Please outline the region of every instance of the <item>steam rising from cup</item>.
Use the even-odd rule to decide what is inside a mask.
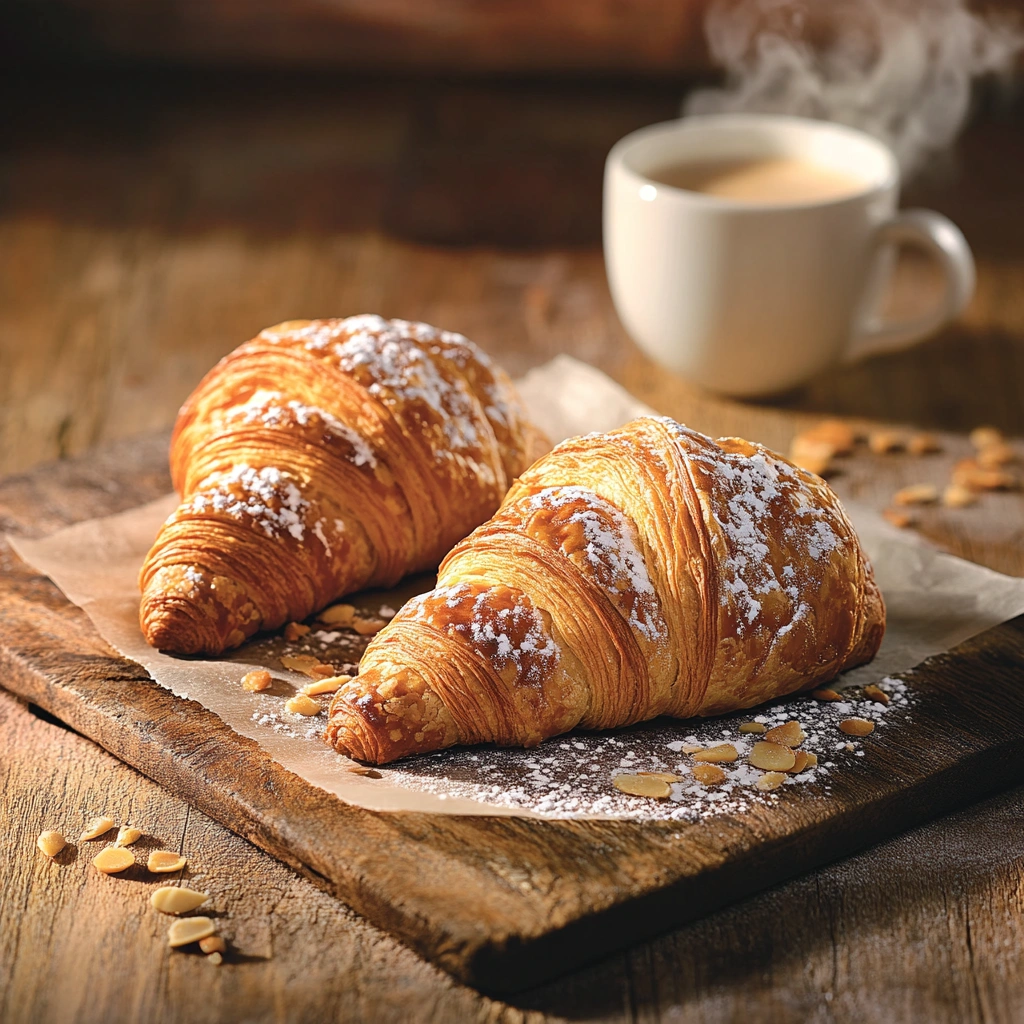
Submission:
[[[831,0],[827,4],[782,0],[713,0],[704,24],[712,59],[726,70],[725,87],[698,90],[684,101],[684,113],[755,112],[786,113],[834,121],[864,130],[888,144],[896,154],[905,177],[913,174],[936,152],[951,145],[968,117],[973,79],[983,76],[1009,75],[1024,44],[1020,23],[1009,14],[980,14],[969,11],[964,0]]]

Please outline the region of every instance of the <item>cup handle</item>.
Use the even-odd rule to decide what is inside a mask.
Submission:
[[[929,335],[959,315],[971,299],[975,285],[975,264],[969,245],[959,228],[944,215],[925,209],[909,209],[898,213],[879,228],[874,241],[875,257],[883,246],[911,245],[924,249],[941,265],[945,279],[943,294],[932,311],[898,323],[882,321],[872,312],[865,315],[855,331],[846,355],[848,362],[871,354],[903,348]]]

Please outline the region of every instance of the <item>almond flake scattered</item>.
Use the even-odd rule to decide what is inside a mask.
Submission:
[[[869,735],[873,732],[875,727],[873,722],[860,718],[850,718],[839,723],[839,728],[844,734],[862,737]]]
[[[300,687],[299,693],[308,696],[320,695],[335,692],[344,684],[350,681],[353,677],[349,675],[334,675],[308,683]]]
[[[154,873],[170,873],[184,868],[187,862],[185,857],[172,851],[159,850],[150,852],[147,862],[147,869]]]
[[[325,609],[318,614],[317,620],[323,624],[346,628],[351,626],[355,616],[356,610],[352,604],[336,604]]]
[[[783,773],[774,771],[770,771],[760,777],[755,784],[757,789],[763,791],[770,791],[779,788],[786,780],[787,776]]]
[[[41,833],[37,840],[37,846],[47,857],[54,858],[67,844],[65,838],[59,833],[55,831],[49,830]]]
[[[927,504],[935,503],[939,497],[938,488],[932,484],[923,483],[907,486],[897,491],[892,498],[893,504],[900,506]]]
[[[795,755],[792,749],[788,746],[768,741],[758,741],[753,746],[749,755],[750,764],[763,770],[788,772],[795,764]]]
[[[135,864],[135,859],[130,850],[118,847],[107,847],[94,857],[92,863],[101,873],[108,874],[120,873]]]
[[[806,737],[804,732],[799,722],[794,719],[769,729],[765,734],[766,741],[783,745],[792,748],[798,747]]]
[[[762,723],[756,722],[745,722],[740,725],[738,729],[739,732],[745,734],[764,734],[766,731],[766,727]]]
[[[322,709],[320,704],[305,694],[299,693],[289,699],[285,704],[285,710],[293,714],[297,714],[306,717],[312,717],[320,714]]]
[[[252,692],[258,692],[266,689],[272,684],[272,678],[269,671],[260,669],[248,672],[242,677],[241,682],[243,689]]]
[[[168,931],[168,943],[173,949],[196,942],[214,934],[215,930],[214,922],[208,917],[199,916],[176,920],[170,927]]]
[[[707,763],[727,763],[736,761],[738,757],[738,752],[732,744],[725,743],[694,752],[692,756],[695,761]]]
[[[86,828],[80,836],[78,841],[85,841],[98,838],[110,830],[115,824],[112,818],[104,816],[100,816],[93,819],[87,824]]]
[[[693,768],[691,773],[698,782],[705,786],[717,786],[725,782],[727,778],[726,773],[719,767],[715,764],[698,764]]]
[[[671,787],[668,782],[648,775],[628,774],[619,774],[613,780],[613,785],[619,790],[630,795],[648,797],[658,799],[667,799],[671,794]]]
[[[296,622],[288,622],[284,629],[284,636],[285,640],[292,642],[296,641],[310,632],[311,628],[307,625]]]
[[[863,694],[868,698],[874,701],[887,705],[891,702],[888,694],[875,684],[871,684],[864,687]]]
[[[886,430],[872,431],[868,436],[868,445],[871,451],[876,454],[887,454],[900,450],[903,446],[903,440],[900,434],[894,431]]]
[[[929,433],[915,433],[909,439],[907,443],[907,451],[914,455],[922,455],[934,453],[941,451],[941,446],[937,438],[933,435]]]
[[[839,701],[843,699],[839,693],[832,689],[825,688],[815,690],[811,692],[812,698],[819,701],[832,702]]]

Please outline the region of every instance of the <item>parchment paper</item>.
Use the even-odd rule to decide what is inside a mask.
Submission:
[[[280,653],[311,652],[347,671],[354,671],[352,634],[320,629],[292,645],[277,637],[259,639],[224,659],[187,659],[161,654],[147,645],[138,627],[137,572],[161,523],[176,506],[177,497],[170,495],[130,512],[78,524],[41,540],[10,539],[18,555],[47,575],[89,615],[101,635],[119,652],[143,666],[158,684],[211,710],[239,734],[250,737],[286,768],[348,802],[375,810],[526,816],[696,819],[769,797],[752,789],[758,774],[744,765],[730,766],[728,783],[714,792],[686,779],[672,786],[672,799],[659,802],[618,793],[610,779],[622,770],[688,771],[680,752],[686,743],[735,742],[742,752],[748,739],[736,732],[739,722],[758,717],[768,725],[794,715],[792,702],[703,722],[663,721],[609,733],[569,735],[529,752],[476,748],[428,755],[380,769],[379,779],[352,774],[352,764],[322,742],[323,716],[307,720],[284,712],[283,703],[307,678],[280,668]],[[799,697],[801,721],[810,721],[807,748],[819,751],[819,769],[787,780],[826,785],[838,758],[858,755],[861,744],[837,742],[831,719],[855,711],[882,724],[912,712],[913,690],[886,678],[1024,611],[1024,582],[942,553],[915,535],[895,530],[868,509],[847,506],[871,559],[888,606],[888,629],[880,654],[871,664],[846,675],[837,685],[854,686],[884,680],[894,699],[886,717],[881,706],[847,702],[825,705]],[[615,427],[650,410],[594,368],[562,355],[522,380],[521,391],[536,420],[553,439]],[[391,592],[360,595],[351,602],[372,613],[432,587],[431,577],[419,577]],[[248,693],[238,683],[243,673],[256,666],[270,668],[276,683],[264,693]]]

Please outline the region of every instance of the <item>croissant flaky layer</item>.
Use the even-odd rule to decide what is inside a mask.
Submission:
[[[408,573],[434,567],[449,548],[495,511],[512,480],[550,446],[527,418],[508,376],[463,336],[421,324],[366,315],[344,319],[288,322],[266,330],[227,356],[208,374],[181,409],[171,443],[171,472],[183,502],[159,533],[140,574],[142,628],[151,645],[179,653],[220,653],[259,631],[304,618],[340,596],[368,585],[389,586]]]
[[[643,417],[616,431],[567,440],[531,467],[513,486],[498,512],[446,556],[434,591],[410,602],[367,648],[357,676],[332,699],[327,737],[339,752],[376,764],[457,744],[489,742],[528,747],[578,726],[593,729],[627,725],[665,714],[681,718],[738,709],[819,684],[875,655],[884,633],[885,610],[873,574],[839,500],[825,482],[759,445],[731,437],[715,441],[667,419]]]

